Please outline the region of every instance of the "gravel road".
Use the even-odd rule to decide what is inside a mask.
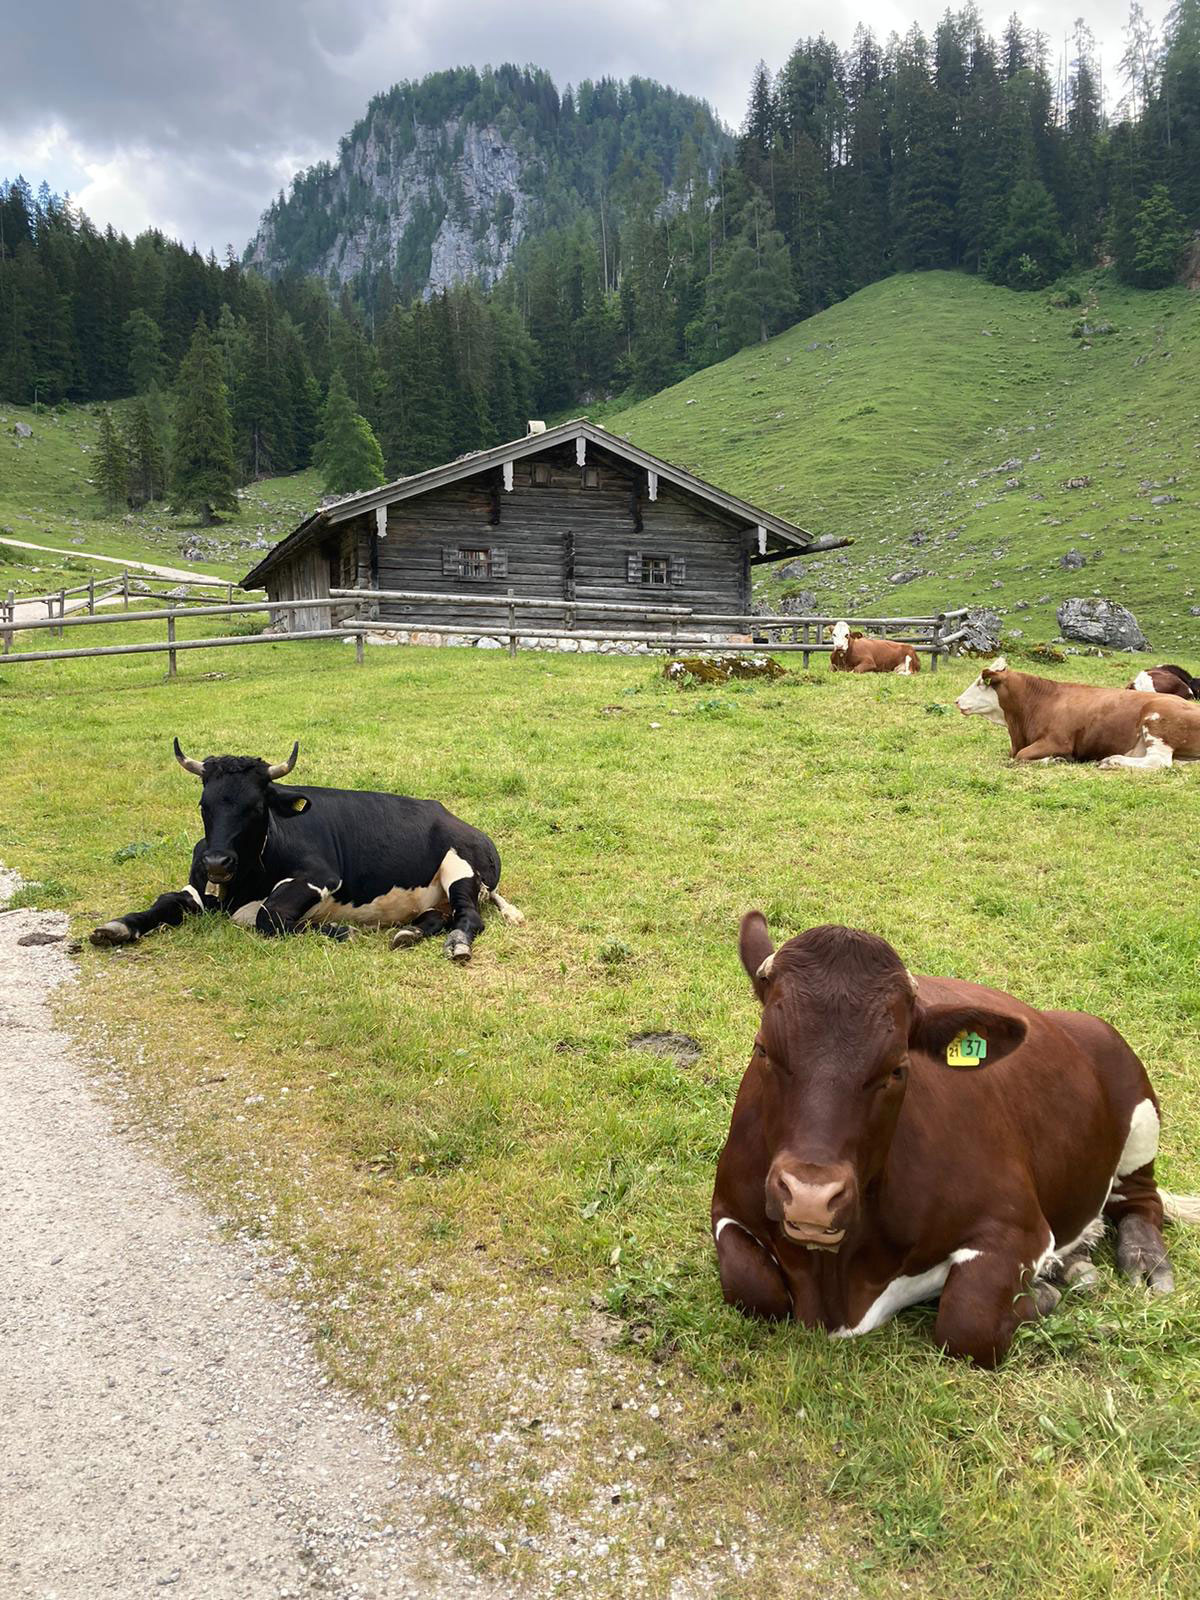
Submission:
[[[58,1600],[159,1596],[257,1600],[261,1597],[456,1597],[486,1592],[424,1517],[422,1466],[405,1460],[381,1421],[327,1383],[311,1353],[299,1311],[267,1290],[272,1270],[249,1249],[220,1238],[211,1218],[135,1140],[120,1131],[46,1005],[51,990],[74,976],[62,942],[22,945],[25,936],[65,933],[62,914],[0,911],[0,1502],[0,1596]]]

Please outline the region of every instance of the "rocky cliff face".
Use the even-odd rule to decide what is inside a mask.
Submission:
[[[330,214],[347,218],[331,243],[313,258],[309,271],[342,284],[385,266],[427,295],[472,277],[488,288],[503,274],[529,224],[531,204],[525,185],[533,159],[521,156],[513,142],[494,126],[463,125],[452,119],[439,127],[417,127],[412,148],[398,156],[383,130],[373,126],[366,140],[353,146],[347,159],[329,173],[321,199]],[[278,220],[269,213],[249,249],[247,261],[270,276],[289,266],[290,253],[279,236]]]

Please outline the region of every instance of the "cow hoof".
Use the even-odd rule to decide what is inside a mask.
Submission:
[[[114,920],[94,929],[89,936],[92,945],[102,948],[119,946],[133,941],[135,936],[125,922]]]
[[[1031,1287],[1030,1294],[1039,1316],[1046,1316],[1056,1308],[1061,1298],[1061,1291],[1045,1279],[1037,1279]]]
[[[397,949],[409,948],[420,942],[421,934],[414,927],[402,927],[394,935],[391,941],[391,949]]]
[[[1071,1264],[1066,1270],[1064,1280],[1069,1287],[1076,1291],[1089,1292],[1098,1287],[1100,1280],[1099,1274],[1094,1264],[1089,1260],[1079,1260]]]
[[[448,937],[445,947],[447,956],[455,961],[466,961],[470,959],[471,953],[471,946],[464,936],[459,934]]]

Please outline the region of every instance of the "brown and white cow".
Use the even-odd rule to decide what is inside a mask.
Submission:
[[[950,978],[912,978],[892,946],[872,934],[834,925],[814,928],[774,949],[762,913],[750,912],[741,924],[740,955],[763,1008],[753,1053],[739,1089],[712,1196],[712,1224],[724,1298],[750,1315],[794,1319],[836,1337],[866,1334],[910,1304],[940,1298],[933,1338],[949,1352],[991,1367],[1004,1356],[1019,1324],[1051,1309],[1060,1296],[1052,1281],[1095,1280],[1088,1256],[1107,1218],[1117,1226],[1117,1264],[1125,1276],[1167,1293],[1174,1282],[1162,1233],[1163,1203],[1153,1175],[1160,1127],[1157,1101],[1142,1064],[1114,1028],[1086,1013],[1040,1011],[998,991]],[[1200,1221],[1200,1197],[1179,1197],[1171,1214]],[[948,1065],[963,1050],[974,1066]]]
[[[1098,762],[1102,771],[1125,767],[1148,770],[1171,766],[1173,759],[1200,759],[1200,705],[1191,705],[1173,696],[1050,680],[1009,669],[1004,657],[998,657],[955,701],[963,715],[981,715],[1008,728],[1013,759],[1032,763],[1064,759]]]
[[[1184,668],[1171,664],[1163,664],[1154,668],[1141,670],[1126,687],[1131,690],[1174,695],[1186,700],[1196,700],[1200,691],[1200,680],[1194,679]]]
[[[840,621],[835,624],[831,637],[832,647],[830,658],[830,670],[860,674],[877,672],[910,675],[920,672],[920,663],[915,649],[910,645],[890,640],[865,637],[860,631],[851,632],[846,622]]]

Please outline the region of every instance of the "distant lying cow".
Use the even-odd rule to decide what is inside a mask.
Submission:
[[[830,670],[860,674],[879,672],[911,675],[920,671],[919,659],[914,648],[910,645],[890,640],[865,637],[859,631],[851,632],[847,623],[839,621],[834,627],[831,637],[833,647],[830,656]]]
[[[90,942],[101,947],[131,943],[161,925],[179,926],[188,914],[223,911],[237,924],[268,936],[293,933],[306,926],[400,926],[393,949],[449,931],[444,950],[455,961],[469,958],[473,941],[483,927],[480,907],[490,899],[507,922],[520,924],[524,916],[497,893],[501,860],[489,837],[451,814],[440,803],[391,794],[278,784],[296,763],[298,743],[285,763],[270,765],[255,757],[211,756],[201,762],[185,756],[176,739],[174,749],[179,765],[202,780],[200,807],[206,836],[195,845],[187,888],[161,895],[148,910],[127,913],[93,930]]]
[[[1171,766],[1173,759],[1200,759],[1200,708],[1170,696],[1049,680],[1010,669],[1000,656],[955,701],[963,715],[981,715],[1008,728],[1013,759],[1029,762],[1063,759],[1098,762],[1102,771],[1125,767],[1147,770]]]
[[[1117,1266],[1126,1277],[1166,1293],[1175,1286],[1161,1228],[1165,1198],[1175,1218],[1200,1222],[1200,1197],[1160,1196],[1153,1173],[1161,1119],[1143,1064],[1113,1027],[1086,1013],[1039,1011],[1005,994],[956,979],[912,977],[891,945],[872,934],[838,926],[816,927],[773,950],[765,919],[752,911],[742,921],[739,954],[763,1008],[753,1053],[737,1094],[728,1139],[718,1163],[711,1215],[724,1299],[749,1314],[775,1319],[790,1318],[838,1337],[866,1334],[917,1301],[940,1298],[933,1338],[949,1352],[991,1367],[1004,1356],[1019,1324],[1054,1308],[1057,1281],[1095,1281],[1089,1257],[1106,1218],[1117,1226]]]
[[[1193,677],[1183,668],[1175,665],[1164,664],[1157,667],[1143,670],[1127,685],[1127,689],[1173,695],[1186,700],[1200,699],[1200,680]]]

